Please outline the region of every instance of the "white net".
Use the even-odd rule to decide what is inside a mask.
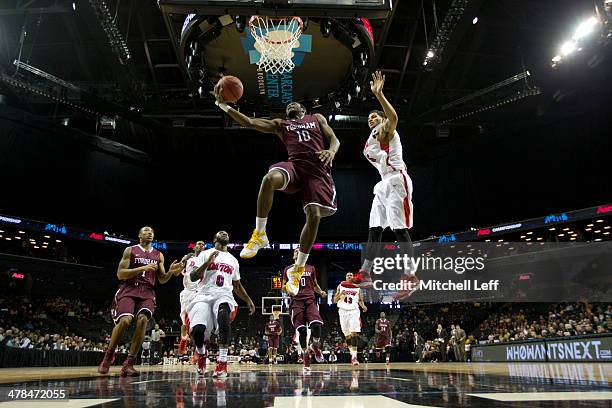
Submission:
[[[303,23],[300,17],[280,17],[252,16],[249,23],[252,34],[256,42],[256,48],[260,54],[259,62],[257,63],[258,67],[269,73],[276,74],[280,74],[292,71],[295,66],[292,60],[293,54],[293,49],[299,46],[298,42],[303,29]]]

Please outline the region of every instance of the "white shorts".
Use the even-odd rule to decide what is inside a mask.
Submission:
[[[217,294],[211,295],[198,294],[193,298],[188,307],[187,311],[190,325],[189,330],[191,331],[194,326],[201,324],[206,327],[205,336],[205,340],[209,339],[211,334],[217,333],[218,329],[217,323],[219,306],[224,303],[228,303],[230,307],[230,311],[234,310],[238,305],[231,294],[225,295],[221,295]]]
[[[360,310],[358,309],[344,310],[346,309],[339,309],[339,317],[340,321],[341,329],[345,337],[354,333],[361,333],[361,323]]]
[[[403,171],[399,171],[388,175],[375,185],[374,190],[374,198],[372,204],[369,220],[369,228],[378,227],[396,229],[408,229],[412,227],[413,223],[413,207],[411,199],[412,195],[412,182],[409,176]]]
[[[183,326],[186,324],[187,311],[188,307],[196,293],[195,291],[185,289],[180,292],[180,315]]]

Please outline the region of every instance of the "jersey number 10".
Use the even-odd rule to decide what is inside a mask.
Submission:
[[[298,138],[299,142],[310,141],[311,139],[311,137],[308,131],[309,130],[296,130],[297,135],[298,133]]]

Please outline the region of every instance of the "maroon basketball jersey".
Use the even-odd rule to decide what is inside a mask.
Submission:
[[[316,278],[316,272],[315,268],[311,265],[305,265],[305,270],[302,276],[299,288],[298,294],[291,299],[294,300],[315,300],[314,285],[314,281]],[[285,279],[289,280],[290,278],[288,271],[294,265],[290,265],[284,269],[284,275]]]
[[[270,335],[274,335],[278,336],[280,332],[280,328],[281,328],[280,324],[277,319],[273,321],[268,321],[266,325],[267,329],[270,334]]]
[[[153,263],[160,264],[160,252],[152,247],[151,250],[147,251],[140,245],[135,245],[131,247],[130,264],[129,269],[141,267]],[[152,286],[155,284],[156,278],[156,271],[148,271],[140,274],[131,279],[124,281],[128,284],[148,284]]]
[[[390,322],[386,319],[378,319],[376,323],[380,332],[379,336],[380,335],[386,337],[390,336]]]
[[[290,159],[315,159],[319,161],[318,156],[315,155],[315,152],[326,149],[326,143],[318,121],[317,117],[312,115],[305,115],[302,119],[286,120],[281,120],[281,128],[282,138],[288,153]]]

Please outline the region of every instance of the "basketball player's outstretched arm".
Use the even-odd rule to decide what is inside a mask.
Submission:
[[[241,280],[234,280],[236,281],[232,281],[233,287],[238,297],[239,297],[247,303],[247,306],[249,310],[249,315],[250,315],[254,314],[255,310],[255,306],[249,295],[247,293],[240,281]]]
[[[385,77],[380,71],[377,71],[372,74],[372,81],[370,81],[371,89],[373,93],[381,104],[386,117],[383,122],[382,127],[382,139],[388,142],[394,137],[394,133],[398,122],[398,117],[396,112],[392,105],[386,98],[383,92]]]
[[[333,130],[329,125],[326,119],[323,115],[317,113],[313,115],[317,117],[321,130],[329,145],[328,149],[316,152],[322,162],[327,166],[331,167],[334,158],[339,149],[340,143]]]
[[[251,118],[232,108],[225,102],[221,94],[223,88],[217,85],[213,91],[218,106],[230,116],[235,122],[244,127],[251,128],[263,133],[268,133],[275,134],[281,137],[280,130],[280,119],[275,119],[271,120],[259,118]]]
[[[117,274],[117,278],[120,280],[126,280],[131,279],[144,272],[151,271],[155,271],[158,267],[158,265],[154,263],[139,267],[135,268],[129,268],[130,262],[131,251],[131,247],[127,247],[124,251],[123,255],[118,267]]]

